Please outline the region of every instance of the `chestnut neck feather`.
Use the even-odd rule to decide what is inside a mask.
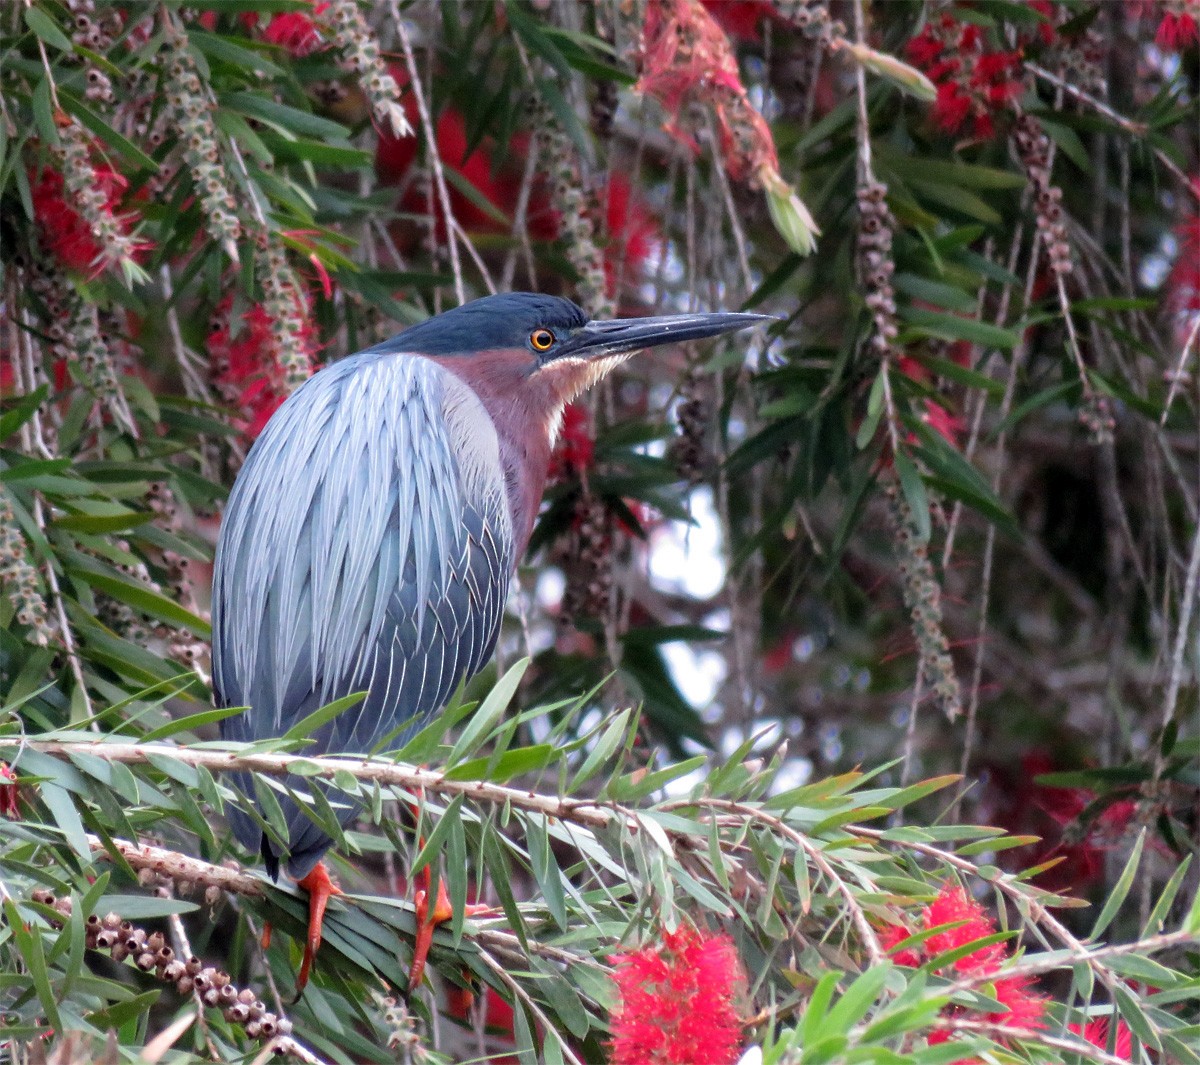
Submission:
[[[532,356],[523,351],[493,350],[462,356],[432,357],[438,364],[458,377],[476,393],[492,420],[497,436],[513,527],[515,558],[520,560],[528,544],[545,487],[553,441],[565,403],[579,391],[569,379],[578,375],[564,366],[561,373],[552,363],[535,370]]]

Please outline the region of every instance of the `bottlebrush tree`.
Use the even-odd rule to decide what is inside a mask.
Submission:
[[[1200,217],[1200,8],[1195,0],[474,0],[11,0],[0,12],[0,1037],[13,1062],[227,1061],[382,1062],[1196,1062],[1200,954],[1199,499]],[[637,359],[566,417],[530,556],[522,561],[496,663],[398,753],[313,755],[303,726],[271,744],[218,744],[208,674],[210,562],[228,486],[271,413],[320,366],[465,299],[520,288],[565,294],[599,317],[715,307],[759,309],[780,319],[761,335]],[[342,831],[320,794],[311,813],[337,842],[339,883],[310,988],[291,1001],[307,908],[299,891],[267,880],[227,831],[227,810],[248,803],[229,770],[249,772],[263,797],[300,774],[362,801],[361,821]],[[407,996],[416,888],[426,875],[444,881],[457,915],[436,933],[426,981]]]

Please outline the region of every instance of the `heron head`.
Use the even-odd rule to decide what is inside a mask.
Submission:
[[[477,364],[458,367],[469,378],[488,371],[488,364],[503,363],[523,386],[546,386],[558,402],[567,402],[600,380],[637,351],[656,346],[711,337],[770,321],[769,315],[729,312],[691,313],[628,319],[590,320],[581,308],[566,298],[530,293],[514,293],[479,298],[402,332],[393,342],[404,349],[436,357],[462,358]]]

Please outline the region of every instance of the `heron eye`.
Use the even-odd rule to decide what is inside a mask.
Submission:
[[[544,352],[550,349],[555,342],[555,336],[550,330],[544,329],[537,329],[530,334],[530,344],[537,352]]]

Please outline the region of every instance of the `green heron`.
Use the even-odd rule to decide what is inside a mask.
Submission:
[[[316,373],[279,408],[254,444],[230,494],[216,551],[212,606],[214,691],[218,706],[248,708],[222,721],[222,737],[243,743],[278,736],[319,708],[351,693],[366,692],[361,701],[314,732],[313,752],[367,753],[389,735],[399,747],[445,702],[460,683],[483,668],[495,646],[512,574],[530,539],[564,406],[639,349],[714,336],[759,324],[766,316],[744,313],[699,313],[593,322],[569,299],[520,293],[487,297],[448,311]],[[280,796],[289,839],[282,850],[245,811],[232,810],[232,825],[241,844],[260,855],[275,880],[282,865],[310,894],[309,931],[297,987],[303,989],[319,940],[325,905],[334,888],[321,859],[333,842],[288,796]],[[412,985],[419,983],[434,923],[450,916],[443,893],[430,920],[427,893],[420,893]],[[354,803],[330,797],[343,824],[356,816]]]

